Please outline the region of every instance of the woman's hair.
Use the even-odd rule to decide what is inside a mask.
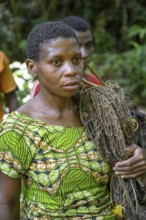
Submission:
[[[79,31],[84,32],[89,30],[90,32],[91,30],[91,25],[86,21],[82,18],[78,16],[66,16],[68,17],[64,17],[62,20],[62,22],[68,25],[76,31]]]
[[[28,58],[34,60],[39,60],[39,54],[42,44],[48,42],[48,41],[59,37],[70,38],[75,38],[77,41],[77,38],[73,29],[67,25],[61,22],[46,22],[37,25],[31,30],[28,36],[27,41],[26,51],[27,55]]]

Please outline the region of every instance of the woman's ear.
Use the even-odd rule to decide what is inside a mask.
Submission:
[[[30,73],[34,76],[38,75],[37,74],[36,68],[35,61],[31,60],[32,59],[27,59],[25,62],[29,73]]]

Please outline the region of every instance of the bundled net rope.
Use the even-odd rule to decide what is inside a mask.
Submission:
[[[78,102],[81,120],[87,131],[89,136],[93,141],[96,145],[100,153],[111,166],[112,168],[116,162],[128,159],[130,155],[130,152],[133,153],[129,147],[133,142],[133,125],[130,113],[125,103],[124,95],[122,90],[117,83],[111,82],[107,82],[102,86],[98,86],[91,83],[83,79],[85,85],[76,96],[76,101]],[[113,174],[111,178],[110,188],[111,194],[111,198],[112,202],[115,207],[122,207],[124,214],[124,219],[129,220],[141,220],[145,219],[146,213],[146,201],[141,201],[141,193],[146,194],[146,184],[143,180],[139,179],[129,179],[125,180]]]
[[[131,95],[130,94],[126,94],[125,97],[126,103],[128,106],[128,107],[130,110],[132,117],[135,118],[138,123],[138,126],[134,134],[134,143],[138,144],[139,145],[144,149],[146,150],[146,112],[145,112],[136,105],[133,103],[133,99]]]

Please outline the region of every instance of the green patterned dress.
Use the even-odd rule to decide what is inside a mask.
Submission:
[[[0,170],[7,175],[13,178],[22,178],[23,183],[22,192],[22,203],[25,220],[62,220],[67,219],[76,220],[80,219],[105,220],[114,220],[115,218],[113,213],[108,189],[107,185],[109,178],[110,167],[102,158],[97,151],[96,147],[88,137],[84,127],[69,127],[50,125],[39,120],[33,119],[28,116],[18,112],[13,112],[6,119],[1,126],[0,145]]]

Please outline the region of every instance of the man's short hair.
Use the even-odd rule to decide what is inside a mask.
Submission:
[[[62,20],[62,22],[68,25],[74,29],[75,31],[79,31],[84,32],[89,30],[90,31],[91,31],[91,27],[89,23],[82,18],[78,16],[66,16],[68,17],[64,17]]]
[[[36,60],[36,61],[39,60],[39,54],[42,44],[49,41],[50,40],[55,39],[59,37],[70,38],[75,38],[77,41],[77,38],[73,29],[67,25],[61,22],[45,22],[35,26],[30,32],[27,39],[27,43],[26,50],[27,56],[29,59]]]

